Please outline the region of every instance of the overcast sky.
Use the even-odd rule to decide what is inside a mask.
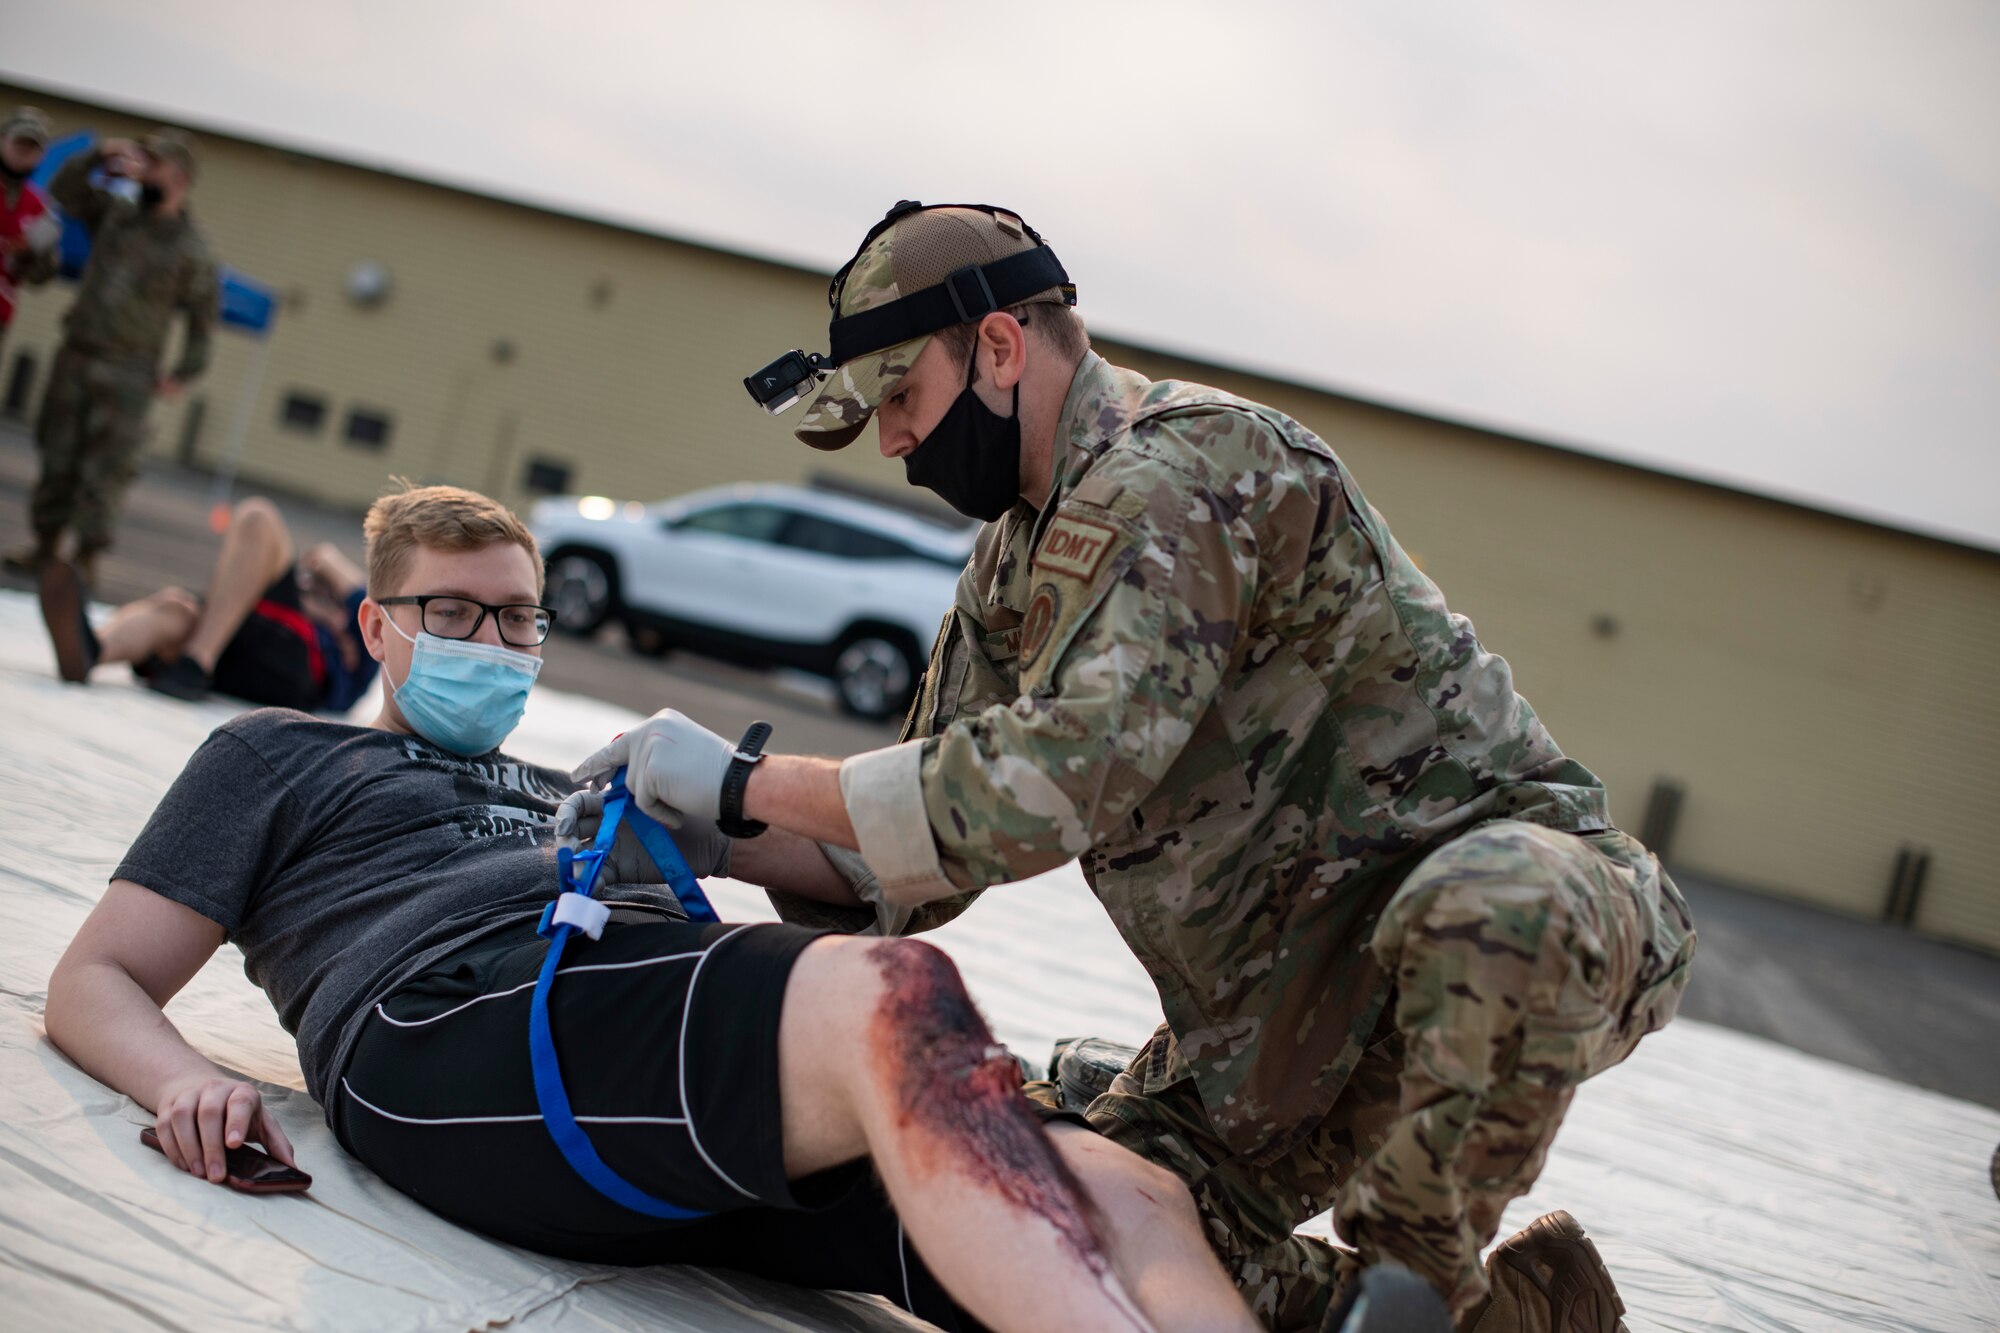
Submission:
[[[1082,313],[1103,332],[2000,548],[2000,4],[1894,0],[1702,0],[1615,6],[1544,0],[1269,5],[1078,0],[997,4],[440,1],[65,0],[9,7],[0,68],[265,137],[831,270],[895,198],[1002,203],[1019,211],[1053,243],[1080,287]]]

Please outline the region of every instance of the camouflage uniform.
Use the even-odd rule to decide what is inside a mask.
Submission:
[[[77,297],[65,317],[65,340],[55,356],[35,432],[43,467],[30,502],[30,520],[39,544],[51,546],[65,526],[75,531],[79,556],[90,557],[110,544],[112,518],[133,475],[172,318],[177,311],[187,316],[184,349],[170,376],[184,382],[199,376],[208,365],[212,327],[218,311],[217,273],[207,245],[184,209],[175,217],[158,217],[89,184],[98,156],[79,153],[64,164],[50,181],[50,193],[66,213],[91,229],[93,246]]]
[[[1557,748],[1496,658],[1401,549],[1328,445],[1276,411],[1199,385],[1150,381],[1085,355],[1056,431],[1057,488],[1042,513],[1021,505],[982,532],[898,745],[846,760],[840,779],[870,878],[839,857],[888,930],[920,930],[956,915],[984,888],[1079,859],[1086,879],[1159,989],[1167,1024],[1088,1116],[1100,1129],[1190,1180],[1215,1244],[1272,1327],[1313,1327],[1350,1258],[1290,1230],[1326,1206],[1365,1258],[1391,1257],[1426,1274],[1463,1309],[1485,1289],[1477,1258],[1505,1203],[1531,1185],[1575,1083],[1620,1059],[1674,1013],[1694,944],[1686,907],[1651,855],[1612,826],[1600,782]]]

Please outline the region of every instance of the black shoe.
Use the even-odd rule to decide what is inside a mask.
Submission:
[[[184,655],[163,666],[147,679],[148,688],[185,701],[198,702],[208,697],[212,687],[212,677],[190,657]]]
[[[143,680],[149,680],[167,667],[166,661],[156,654],[149,654],[144,658],[131,664],[131,669],[134,675]]]
[[[1061,1039],[1055,1043],[1050,1060],[1050,1079],[1060,1085],[1064,1108],[1081,1111],[1108,1089],[1117,1075],[1129,1066],[1138,1053],[1136,1048],[1093,1037]]]
[[[59,676],[69,683],[83,683],[101,655],[101,646],[87,618],[84,584],[77,568],[68,562],[52,560],[42,566],[38,590],[41,612],[56,654]]]
[[[1322,1333],[1452,1333],[1453,1325],[1444,1301],[1430,1284],[1406,1268],[1390,1263],[1379,1263],[1364,1271],[1339,1303],[1330,1310],[1321,1326]]]

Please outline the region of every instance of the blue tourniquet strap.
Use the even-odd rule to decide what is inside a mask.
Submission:
[[[565,945],[574,928],[568,924],[551,924],[553,905],[540,930],[550,941],[530,1002],[529,1037],[533,1081],[540,1111],[554,1142],[570,1166],[600,1194],[629,1209],[648,1216],[670,1220],[692,1220],[709,1214],[682,1208],[652,1196],[618,1174],[604,1162],[576,1120],[564,1088],[548,1016],[548,1000]],[[664,826],[634,808],[625,783],[625,770],[620,767],[607,794],[598,836],[591,848],[578,854],[562,848],[557,857],[564,890],[590,897],[623,822],[629,822],[693,922],[716,922],[717,916]]]

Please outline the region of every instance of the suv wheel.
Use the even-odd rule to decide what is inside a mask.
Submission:
[[[874,721],[894,716],[907,706],[917,669],[910,649],[896,637],[877,631],[861,631],[844,640],[836,652],[832,675],[843,711]]]
[[[594,553],[581,551],[559,551],[548,561],[545,591],[547,602],[557,613],[556,627],[571,634],[586,636],[596,632],[612,612],[616,599],[616,574],[608,558]]]

